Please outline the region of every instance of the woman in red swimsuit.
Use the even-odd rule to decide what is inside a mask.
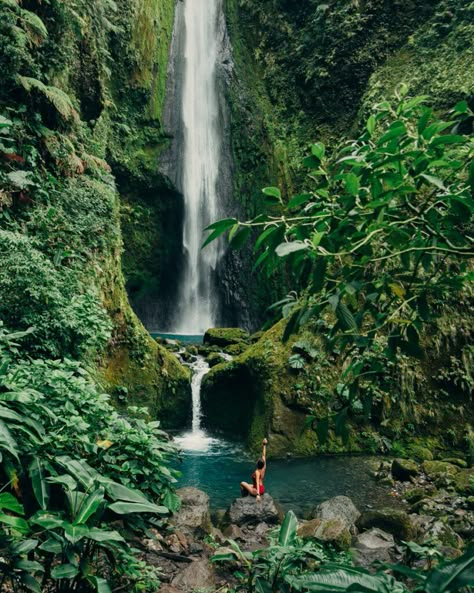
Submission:
[[[252,475],[252,484],[245,482],[241,482],[241,495],[244,497],[249,495],[255,496],[258,502],[265,491],[263,482],[266,469],[266,446],[268,442],[266,438],[263,441],[262,457],[257,462],[256,469]]]

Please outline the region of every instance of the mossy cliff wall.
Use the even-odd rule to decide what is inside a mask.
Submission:
[[[467,437],[474,422],[474,410],[472,406],[472,380],[474,321],[469,312],[472,306],[472,294],[465,294],[456,302],[446,303],[443,315],[430,325],[423,342],[424,358],[419,360],[399,354],[395,361],[389,361],[375,382],[360,387],[371,392],[372,406],[369,414],[357,403],[348,407],[348,394],[344,391],[343,372],[349,363],[342,356],[328,351],[317,324],[309,324],[286,343],[281,342],[286,321],[282,320],[262,336],[260,340],[230,362],[215,366],[204,379],[202,389],[203,423],[244,439],[251,449],[258,453],[261,441],[267,435],[270,439],[270,451],[273,456],[352,452],[378,453],[390,450],[422,459],[451,450],[467,451],[469,444]],[[346,423],[330,421],[326,428],[316,428],[323,419],[336,416],[343,409],[347,410]],[[457,325],[453,320],[461,316],[463,325]],[[326,438],[321,438],[321,430],[327,433]]]
[[[137,212],[145,217],[147,205],[138,205],[144,188],[153,188],[151,212],[166,210],[174,196],[155,172],[156,155],[165,142],[160,123],[174,4],[171,0],[48,2],[1,0],[0,5],[0,64],[5,76],[0,92],[0,120],[7,139],[0,145],[0,218],[1,234],[0,315],[8,326],[18,329],[37,326],[28,343],[33,355],[80,358],[93,369],[95,374],[122,402],[149,406],[152,414],[161,416],[169,425],[184,424],[189,408],[189,373],[151,339],[129,306],[121,263],[123,246],[136,231]]]

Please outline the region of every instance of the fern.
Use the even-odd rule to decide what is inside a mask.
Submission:
[[[27,10],[21,9],[19,16],[20,20],[26,25],[26,27],[31,34],[37,36],[33,39],[37,44],[48,37],[48,32],[42,20],[35,14]]]
[[[80,119],[78,114],[73,105],[69,96],[65,92],[58,88],[53,86],[48,86],[34,78],[19,76],[18,80],[21,85],[27,92],[31,92],[33,89],[36,90],[46,98],[55,108],[64,120],[68,121],[72,120],[78,122]]]

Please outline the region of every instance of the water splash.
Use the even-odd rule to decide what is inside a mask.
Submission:
[[[219,244],[215,242],[202,251],[203,229],[219,217],[217,186],[222,146],[221,137],[217,83],[217,64],[219,52],[218,35],[219,21],[222,15],[222,0],[185,0],[184,12],[185,34],[184,52],[185,56],[183,86],[181,98],[184,131],[182,188],[185,206],[183,241],[185,265],[176,314],[176,331],[182,333],[200,333],[215,325],[218,306],[217,292],[213,286],[213,277],[220,254]]]

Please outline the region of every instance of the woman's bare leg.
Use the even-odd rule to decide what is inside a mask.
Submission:
[[[243,496],[248,496],[246,495],[250,494],[253,496],[257,496],[258,493],[255,487],[251,484],[245,482],[241,482],[240,487],[241,487],[241,491]]]

